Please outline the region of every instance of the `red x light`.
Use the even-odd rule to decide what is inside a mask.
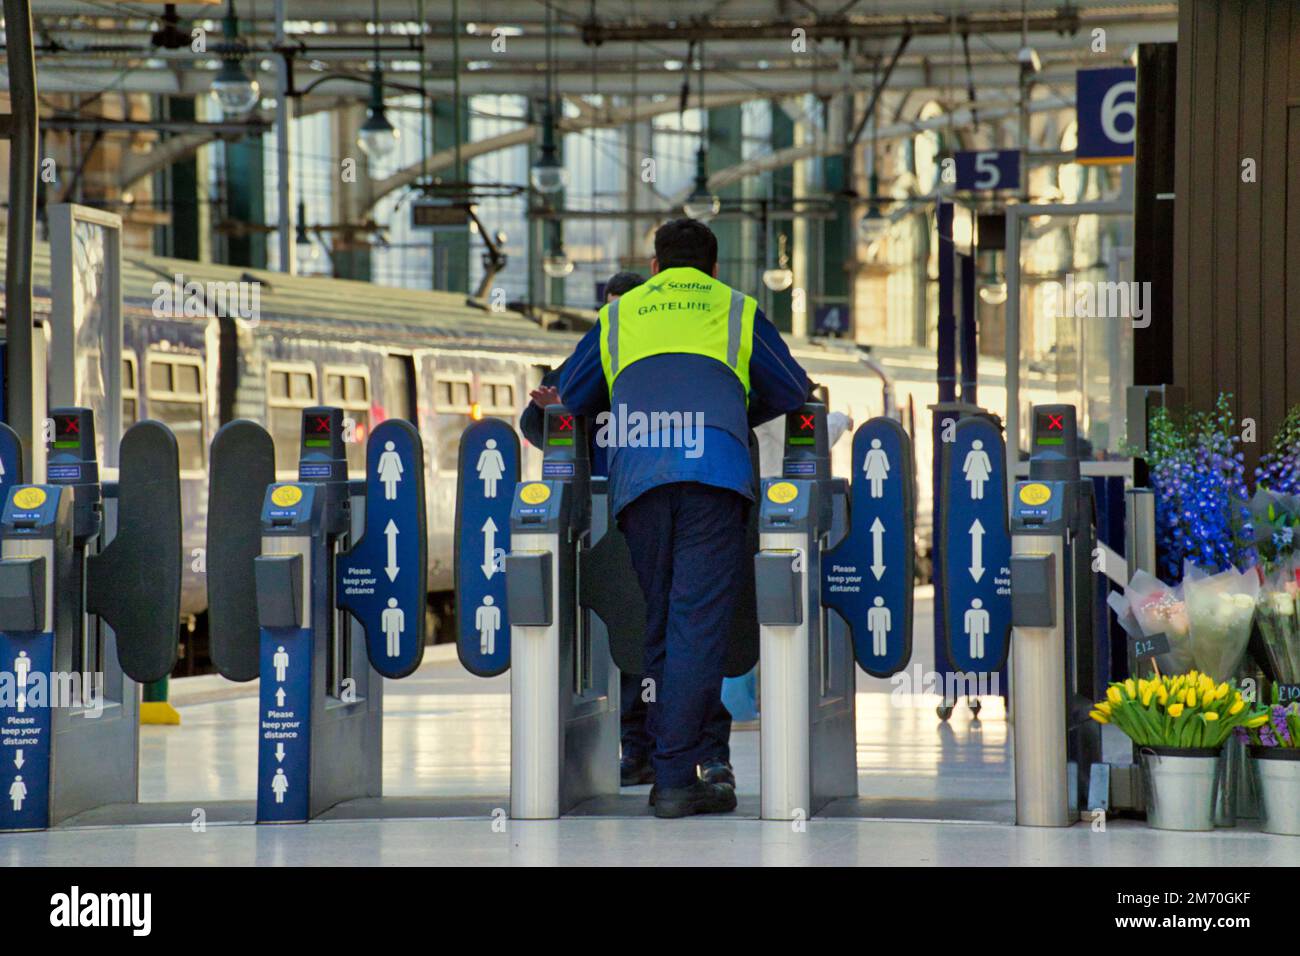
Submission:
[[[314,417],[313,428],[313,432],[320,433],[329,434],[330,430],[330,422],[328,417],[322,417],[318,416]]]
[[[1049,422],[1048,423],[1049,430],[1063,430],[1063,415],[1048,413]]]
[[[800,413],[801,422],[800,427],[800,431],[810,431],[814,430],[814,415]]]
[[[68,416],[64,418],[64,432],[69,435],[80,433],[79,420],[74,416]]]
[[[559,431],[569,431],[573,430],[573,415],[561,415],[559,418]]]

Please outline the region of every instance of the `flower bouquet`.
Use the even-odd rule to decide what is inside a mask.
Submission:
[[[1264,721],[1253,720],[1234,729],[1234,733],[1248,744],[1261,804],[1261,826],[1267,832],[1300,836],[1300,702],[1294,702],[1284,707],[1276,701],[1278,689],[1274,686],[1274,704],[1266,710]]]
[[[1300,617],[1297,606],[1300,589],[1294,572],[1286,567],[1268,576],[1258,595],[1255,619],[1263,641],[1263,653],[1267,655],[1273,678],[1283,683],[1300,683]]]
[[[1197,667],[1219,683],[1231,678],[1240,664],[1249,640],[1260,586],[1258,573],[1252,568],[1240,573],[1234,568],[1208,575],[1189,564],[1184,577],[1183,587],[1190,630],[1190,646]]]
[[[1148,821],[1154,828],[1180,830],[1213,830],[1216,797],[1222,769],[1221,750],[1235,728],[1255,729],[1269,720],[1268,714],[1247,702],[1232,682],[1215,683],[1211,677],[1193,670],[1184,675],[1125,681],[1111,685],[1105,698],[1089,714],[1096,722],[1114,724],[1140,746],[1147,799]]]
[[[1253,530],[1255,551],[1261,564],[1268,569],[1275,569],[1283,565],[1289,565],[1296,548],[1300,543],[1300,496],[1273,491],[1261,485],[1256,491],[1250,502],[1250,523]]]
[[[1166,634],[1171,651],[1155,657],[1156,665],[1161,673],[1174,674],[1185,672],[1195,666],[1189,639],[1190,625],[1181,588],[1170,587],[1146,571],[1137,571],[1123,593],[1133,620],[1140,629],[1140,636],[1129,630],[1130,636],[1152,637],[1158,634]],[[1128,630],[1125,616],[1120,613],[1119,618],[1122,627]]]

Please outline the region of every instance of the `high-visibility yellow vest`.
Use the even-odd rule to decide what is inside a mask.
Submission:
[[[655,355],[671,353],[698,354],[718,360],[735,373],[747,397],[749,390],[749,363],[752,350],[756,300],[689,266],[663,270],[604,307],[599,312],[601,354],[606,383],[611,392],[620,373],[637,361]]]

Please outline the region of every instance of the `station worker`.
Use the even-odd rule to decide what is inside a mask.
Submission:
[[[642,696],[641,675],[623,672],[620,676],[621,743],[620,766],[620,782],[623,787],[653,783],[653,768],[651,763],[652,743],[646,726],[647,708]],[[537,389],[530,392],[530,401],[520,418],[520,430],[536,448],[543,446],[544,408],[559,401],[558,384],[567,362],[545,373]],[[636,272],[622,271],[609,278],[605,288],[605,304],[609,303],[644,282],[644,277]],[[594,446],[591,450],[593,475],[605,476],[605,449],[595,445],[595,431],[589,433]]]
[[[566,406],[580,415],[612,410],[608,429],[597,428],[597,441],[608,445],[611,506],[627,541],[648,608],[645,674],[652,680],[648,727],[654,743],[652,804],[661,818],[731,810],[735,808],[734,777],[717,749],[729,739],[730,717],[721,702],[723,670],[736,594],[749,553],[746,540],[747,513],[756,496],[748,447],[749,428],[800,408],[810,387],[807,377],[753,298],[717,280],[717,237],[699,221],[678,218],[657,229],[651,279],[601,309],[598,324],[579,343],[560,377],[559,391]]]

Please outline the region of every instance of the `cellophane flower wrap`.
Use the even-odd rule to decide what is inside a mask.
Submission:
[[[1209,675],[1193,670],[1186,674],[1124,680],[1110,685],[1105,699],[1095,705],[1089,717],[1102,724],[1114,724],[1139,746],[1186,749],[1197,748],[1218,749],[1239,726],[1247,731],[1257,730],[1271,719],[1267,710],[1244,699],[1234,682],[1215,682]]]
[[[1181,587],[1171,587],[1146,571],[1137,571],[1124,591],[1129,607],[1144,637],[1166,634],[1171,652],[1155,657],[1156,665],[1161,673],[1174,674],[1186,672],[1195,666],[1190,643],[1190,626]]]
[[[1208,575],[1189,565],[1184,575],[1183,590],[1190,630],[1190,644],[1196,667],[1217,681],[1224,681],[1232,677],[1241,663],[1249,639],[1260,586],[1259,575],[1252,567],[1241,573],[1234,568]]]
[[[1256,619],[1273,674],[1283,683],[1300,683],[1300,608],[1297,603],[1300,593],[1294,571],[1289,567],[1282,567],[1267,576],[1257,598]]]

